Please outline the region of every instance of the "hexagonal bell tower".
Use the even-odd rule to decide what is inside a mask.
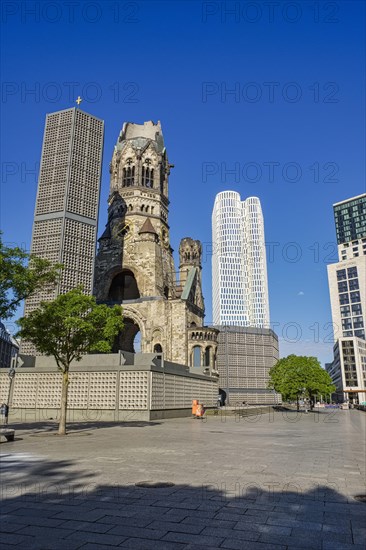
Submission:
[[[218,335],[219,331],[212,327],[202,327],[204,319],[204,301],[202,291],[202,247],[200,241],[186,237],[181,240],[179,250],[180,266],[179,264],[181,288],[183,289],[182,298],[186,300],[188,314],[187,317],[188,321],[187,362],[193,372],[199,372],[203,374],[218,375],[216,363]]]

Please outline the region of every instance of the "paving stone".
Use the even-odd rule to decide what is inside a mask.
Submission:
[[[127,538],[133,537],[140,538],[144,538],[153,540],[157,540],[162,538],[167,532],[167,530],[159,530],[144,528],[121,525],[114,527],[107,533],[114,535],[119,535],[124,536]]]
[[[184,543],[190,543],[196,545],[199,549],[199,547],[212,546],[220,546],[223,541],[223,537],[206,536],[202,534],[198,535],[191,534],[185,533],[176,533],[170,532],[163,537],[162,541],[170,541]]]
[[[202,527],[217,527],[229,529],[232,529],[236,523],[235,521],[227,521],[215,519],[207,518],[199,518],[190,516],[183,519],[182,522],[183,524],[202,525]]]
[[[183,510],[171,509],[166,512],[166,513],[161,515],[161,519],[165,521],[179,522],[183,520],[188,517],[189,517],[190,511],[188,510]],[[207,514],[211,517],[215,514],[212,513]],[[198,517],[202,517],[202,512],[200,512]]]
[[[45,539],[45,540],[38,538],[32,538],[32,542],[27,543],[26,550],[77,550],[84,547],[84,541],[74,541],[62,539]],[[113,547],[114,549],[117,547]]]
[[[11,533],[3,532],[5,533],[1,533],[1,543],[5,545],[21,545],[24,547],[22,548],[27,548],[29,544],[33,542],[34,538],[33,540],[31,536],[25,536],[24,534],[18,533]]]
[[[270,517],[267,522],[267,524],[282,526],[293,527],[297,527],[314,531],[322,531],[322,523],[318,522],[314,522],[304,521],[293,519],[278,518]]]
[[[121,516],[129,514],[130,515],[141,515],[141,514],[157,516],[162,516],[172,508],[164,507],[164,508],[156,506],[146,506],[140,505],[141,506],[133,505],[124,507],[122,510],[108,510],[108,515],[121,515]]]
[[[215,515],[215,519],[229,521],[233,521],[238,522],[242,520],[244,516],[245,515],[241,515],[229,512],[226,510],[223,512],[221,511]]]
[[[140,527],[144,527],[151,523],[154,518],[150,516],[140,517],[133,516],[133,517],[109,516],[109,515],[102,518],[95,524],[100,525],[102,530],[102,525],[106,525],[106,529],[110,529],[114,526],[124,525],[129,526]]]
[[[218,537],[216,538],[222,537],[250,541],[255,541],[259,539],[259,532],[252,530],[235,530],[220,528],[211,527],[207,527],[203,529],[201,534],[204,535]]]
[[[84,544],[83,542],[82,546],[78,546],[83,550],[116,550],[116,546],[107,545],[101,544],[88,543]],[[64,542],[63,540],[64,544],[63,550],[66,550],[65,545],[65,540]],[[69,546],[69,542],[68,540],[68,544]],[[121,546],[124,544],[123,542]]]
[[[287,547],[284,545],[279,545],[269,544],[265,542],[261,543],[262,542],[251,542],[241,541],[233,539],[225,539],[220,548],[224,548],[234,550],[286,550]]]
[[[317,541],[313,540],[309,540],[305,538],[294,537],[279,535],[270,534],[272,535],[261,533],[258,542],[263,542],[271,544],[276,544],[285,546],[289,549],[295,548],[303,548],[307,550],[322,550],[322,542],[320,539]]]
[[[150,529],[160,530],[168,532],[177,532],[199,534],[203,530],[204,526],[195,524],[187,524],[174,522],[160,521],[154,521],[148,525],[149,530]]]
[[[315,532],[308,530],[295,528],[292,529],[291,536],[300,539],[305,539],[306,537],[310,540],[327,540],[327,541],[331,540],[337,542],[348,543],[352,543],[352,537],[349,533],[349,535],[341,533],[336,533],[331,531],[327,531]]]
[[[36,537],[40,537],[43,539],[49,538],[50,539],[56,539],[54,538],[60,539],[65,538],[73,532],[72,530],[65,529],[54,527],[55,528],[37,526],[33,525],[29,525],[17,531],[19,534],[28,535]]]
[[[334,524],[330,524],[324,523],[323,526],[323,531],[326,532],[342,533],[347,534],[351,534],[351,527],[350,525]],[[366,517],[365,515],[365,519],[366,521]]]
[[[350,544],[342,543],[334,541],[324,541],[323,544],[323,550],[365,550],[365,544],[361,545],[357,544]]]
[[[47,527],[56,527],[62,524],[65,520],[59,519],[60,520],[45,517],[32,515],[28,515],[23,513],[20,515],[16,515],[12,513],[0,517],[0,523],[5,522],[12,523],[25,526],[30,525],[42,526]]]
[[[205,508],[201,508],[203,504],[188,502],[173,502],[161,501],[157,501],[154,506],[160,507],[158,506],[164,507],[168,506],[173,509],[182,509],[195,510],[199,508],[203,509]]]
[[[15,532],[23,527],[24,527],[28,524],[21,523],[23,524],[17,523],[10,523],[5,519],[1,519],[0,524],[2,534],[3,533],[11,533]],[[0,537],[1,539],[1,534]]]
[[[112,528],[113,525],[105,523],[95,522],[93,523],[89,522],[85,522],[74,520],[69,520],[63,522],[61,526],[62,528],[74,530],[79,531],[84,531],[98,533],[105,533]]]
[[[260,516],[254,516],[244,515],[238,520],[237,524],[241,524],[245,525],[250,524],[264,524],[268,521],[265,515],[262,519]],[[240,528],[242,527],[237,527]]]
[[[105,544],[113,546],[118,546],[124,541],[126,537],[119,535],[107,533],[101,533],[81,531],[75,531],[65,539],[66,547],[69,541],[79,541],[92,543],[97,544]]]
[[[71,511],[67,511],[59,512],[53,516],[54,519],[73,520],[89,522],[93,522],[100,519],[106,515],[105,511],[98,509],[93,510],[89,510],[88,512],[80,512],[77,510]]]
[[[186,550],[187,545],[174,542],[169,542],[158,540],[159,541],[136,538],[130,538],[125,541],[120,547],[127,548],[134,548],[138,550]],[[94,550],[98,550],[97,548]]]

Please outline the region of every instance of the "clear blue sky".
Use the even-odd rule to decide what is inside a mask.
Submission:
[[[170,219],[172,244],[177,254],[180,237],[189,236],[202,240],[207,253],[211,239],[211,214],[215,193],[225,189],[236,189],[244,199],[253,194],[261,199],[265,220],[266,240],[274,252],[268,263],[271,317],[281,340],[281,355],[293,353],[316,355],[323,361],[331,360],[330,305],[325,264],[337,259],[332,203],[365,192],[365,5],[363,1],[275,3],[249,2],[195,2],[108,2],[77,2],[73,12],[64,2],[3,2],[2,69],[2,148],[1,225],[6,241],[30,246],[37,177],[33,172],[40,158],[45,113],[73,106],[78,93],[85,98],[81,108],[105,120],[105,142],[99,232],[104,229],[109,182],[108,167],[115,142],[124,121],[161,120],[170,162],[176,164],[170,179]],[[203,277],[207,322],[211,321],[211,263],[209,254],[204,254]],[[40,10],[34,14],[29,12],[36,4]]]

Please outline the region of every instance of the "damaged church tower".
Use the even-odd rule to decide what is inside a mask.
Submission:
[[[99,303],[122,304],[125,328],[118,338],[117,348],[125,351],[134,352],[134,339],[139,330],[141,335],[141,353],[163,353],[166,360],[190,366],[209,375],[216,371],[217,329],[202,327],[204,316],[204,303],[201,284],[201,242],[188,238],[182,239],[179,250],[180,262],[178,274],[175,270],[173,251],[170,245],[168,217],[168,187],[170,170],[174,166],[169,163],[160,124],[149,121],[142,125],[130,123],[124,124],[115,147],[110,167],[111,178],[107,225],[100,239],[95,268],[94,294]]]

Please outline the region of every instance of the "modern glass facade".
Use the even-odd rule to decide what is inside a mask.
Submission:
[[[340,244],[349,243],[366,237],[366,193],[357,197],[337,203],[333,205],[336,229],[337,243]]]
[[[269,328],[269,309],[267,275],[263,217],[259,198],[251,197],[242,202],[239,193],[232,191],[223,191],[216,196],[212,217],[213,252],[212,259],[213,321],[215,325],[220,325],[265,328]]]

